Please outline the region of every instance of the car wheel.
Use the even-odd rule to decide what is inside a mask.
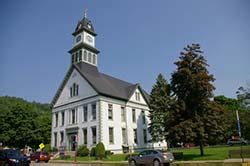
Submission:
[[[48,163],[48,159],[47,161],[44,162]]]
[[[160,166],[161,165],[159,159],[158,161],[157,159],[153,161],[153,166]]]
[[[136,161],[135,160],[131,160],[130,162],[130,166],[136,166]]]
[[[34,160],[36,161],[34,162],[39,163],[39,160],[37,159]]]

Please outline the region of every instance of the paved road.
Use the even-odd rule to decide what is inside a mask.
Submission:
[[[31,165],[32,166],[93,166],[90,164],[72,164],[58,163],[46,163],[40,162],[42,163],[36,163],[32,162]]]
[[[33,162],[32,161],[31,166],[110,166],[110,164],[97,164],[99,163],[91,164],[79,164],[65,163],[43,163],[45,162],[37,163]],[[122,166],[124,165],[128,165],[126,164],[121,164]],[[118,166],[118,164],[115,164],[115,166]]]

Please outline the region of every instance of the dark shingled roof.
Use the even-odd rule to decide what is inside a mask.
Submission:
[[[84,17],[81,21],[79,21],[75,29],[75,32],[73,32],[73,35],[75,35],[82,31],[83,30],[85,30],[91,34],[95,36],[97,35],[95,32],[92,22],[88,18]]]
[[[147,103],[149,102],[149,95],[141,88],[139,84],[133,84],[113,77],[99,72],[97,67],[86,63],[84,62],[80,62],[80,63],[72,65],[66,77],[70,77],[70,71],[74,71],[73,70],[74,67],[88,82],[97,92],[97,93],[102,95],[105,96],[111,97],[123,100],[128,101],[133,94],[136,88],[140,88],[141,92]],[[52,102],[54,105],[56,101],[59,96],[60,92],[63,88],[63,87],[66,83],[66,78],[65,78],[57,93]]]
[[[85,78],[93,87],[97,92],[101,94],[110,96],[118,98],[127,100],[129,99],[136,88],[137,86],[137,84],[132,84],[115,78],[105,74],[99,72],[96,66],[91,65],[83,62],[82,62],[75,65],[79,70],[79,71]]]

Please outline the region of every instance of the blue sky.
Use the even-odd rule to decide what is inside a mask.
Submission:
[[[217,79],[214,83],[216,88],[215,95],[224,95],[230,97],[235,97],[235,92],[239,86],[244,85],[246,81],[250,79],[250,0],[171,0],[157,0],[153,1],[145,0],[109,0],[105,1],[91,0],[87,1],[83,0],[41,0],[1,0],[0,6],[0,96],[7,95],[21,97],[30,101],[51,102],[54,95],[70,65],[70,56],[67,51],[72,48],[73,40],[71,34],[74,30],[77,23],[83,16],[84,9],[88,8],[88,16],[92,21],[98,34],[96,42],[97,48],[101,51],[98,58],[100,71],[105,73],[133,83],[139,82],[149,93],[158,74],[162,73],[169,81],[175,68],[174,62],[178,60],[179,54],[186,45],[192,43],[200,43],[204,52],[204,56],[210,66],[208,70]]]

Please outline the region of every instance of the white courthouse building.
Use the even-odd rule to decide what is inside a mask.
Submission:
[[[121,80],[100,72],[98,69],[98,50],[95,46],[96,37],[97,35],[91,22],[85,15],[83,19],[79,21],[75,30],[72,34],[74,39],[73,47],[69,52],[71,55],[71,62],[70,67],[65,76],[52,102],[53,106],[52,111],[52,124],[51,147],[65,146],[68,151],[75,151],[78,145],[85,145],[90,149],[95,146],[99,142],[103,142],[106,149],[116,152],[121,152],[122,146],[126,146],[136,148],[146,148],[151,146],[148,130],[149,119],[148,118],[149,111],[148,100],[148,95],[139,84],[134,84]],[[165,144],[156,144],[162,146]]]

